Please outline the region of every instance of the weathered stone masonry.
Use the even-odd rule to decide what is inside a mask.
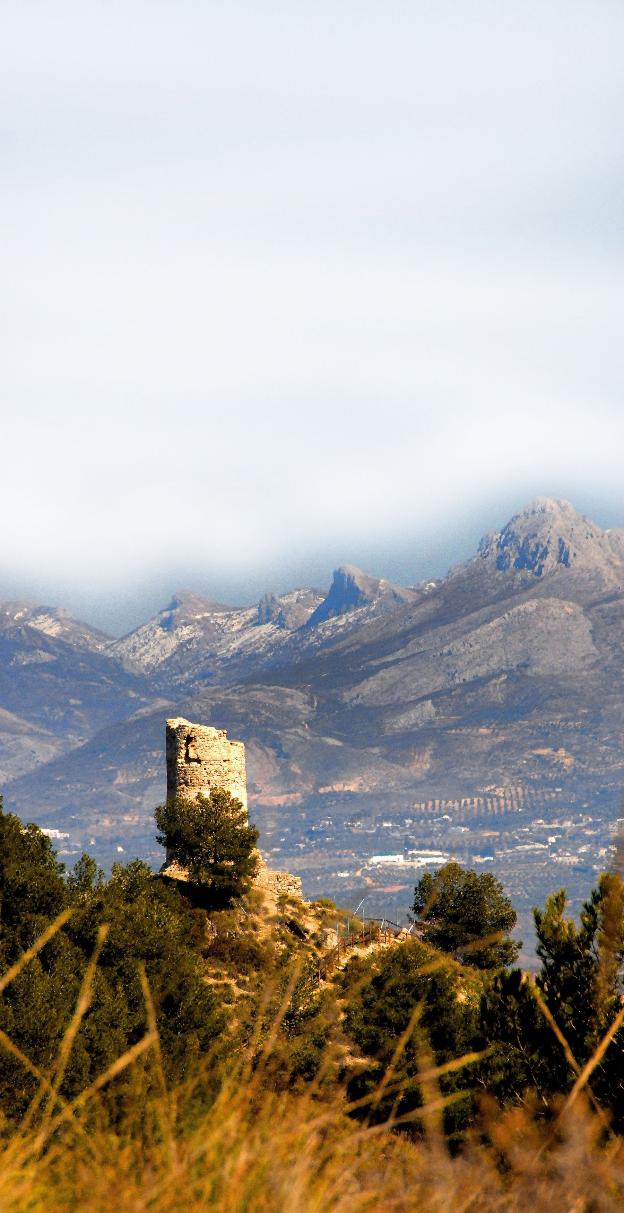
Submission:
[[[225,731],[204,725],[192,723],[183,718],[179,717],[166,721],[167,801],[179,797],[193,799],[201,794],[209,796],[211,788],[222,788],[239,800],[247,811],[247,796],[245,750],[243,742],[228,739]]]
[[[212,788],[222,788],[240,801],[246,811],[248,806],[246,776],[245,749],[243,742],[228,739],[226,732],[209,726],[190,722],[182,717],[166,720],[167,801],[177,798],[195,799],[200,795],[208,796]],[[301,879],[286,872],[270,870],[261,858],[255,884],[275,897],[285,894],[292,897],[302,898]],[[180,879],[187,879],[182,871],[169,866],[168,873]]]

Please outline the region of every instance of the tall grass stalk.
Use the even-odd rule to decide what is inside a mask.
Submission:
[[[0,1208],[6,1213],[61,1213],[79,1209],[95,1213],[110,1213],[111,1208],[138,1213],[198,1213],[203,1210],[227,1213],[394,1213],[510,1213],[530,1208],[533,1213],[616,1213],[624,1200],[624,1166],[618,1141],[601,1146],[602,1126],[581,1097],[569,1111],[555,1138],[539,1153],[547,1129],[527,1108],[493,1114],[488,1128],[489,1144],[471,1140],[460,1157],[451,1158],[435,1121],[449,1099],[433,1099],[418,1111],[428,1122],[429,1134],[415,1141],[390,1132],[387,1125],[363,1127],[352,1122],[338,1103],[320,1115],[318,1103],[311,1095],[267,1092],[251,1100],[237,1073],[230,1074],[212,1106],[190,1130],[182,1116],[172,1125],[173,1145],[157,1132],[147,1141],[120,1129],[95,1132],[86,1142],[63,1126],[43,1153],[15,1154],[8,1139],[0,1151]],[[413,1115],[395,1120],[395,1126],[413,1121]],[[181,1108],[187,1103],[187,1091],[179,1101]]]
[[[396,1078],[398,1063],[416,1028],[420,1008],[416,1008],[394,1051],[391,1064],[377,1090],[351,1105],[336,1086],[328,1099],[321,1082],[300,1090],[275,1090],[271,1084],[271,1055],[300,973],[294,969],[261,1049],[260,1030],[223,1075],[210,1103],[206,1099],[201,1072],[174,1091],[167,1089],[153,1000],[145,971],[139,970],[146,1011],[146,1034],[69,1103],[59,1091],[74,1041],[89,1006],[97,964],[107,933],[101,931],[82,983],[76,1006],[50,1074],[45,1076],[3,1032],[0,1043],[35,1076],[40,1084],[21,1127],[0,1126],[0,1213],[111,1213],[111,1209],[139,1213],[394,1213],[540,1213],[617,1213],[624,1207],[624,1160],[619,1137],[605,1135],[604,1119],[591,1110],[584,1088],[624,1018],[624,1009],[617,1015],[591,1061],[581,1070],[561,1033],[555,1032],[577,1077],[569,1098],[560,1102],[553,1122],[527,1105],[504,1112],[496,1105],[484,1105],[479,1132],[469,1136],[460,1155],[450,1155],[442,1127],[443,1110],[467,1095],[466,1089],[445,1096],[440,1093],[439,1078],[482,1059],[483,1053],[471,1053],[439,1067],[426,1047],[421,1047],[418,1072],[410,1079],[420,1087],[423,1103],[416,1111],[398,1115],[402,1085]],[[103,1090],[136,1066],[136,1095],[126,1088],[122,1110],[114,1120],[99,1106]],[[396,1098],[388,1121],[375,1125],[351,1118],[350,1112],[376,1108],[390,1094]],[[4,977],[4,989],[44,944],[38,941]],[[46,934],[45,943],[59,927],[59,919]]]

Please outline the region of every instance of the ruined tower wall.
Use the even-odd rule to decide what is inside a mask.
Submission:
[[[213,788],[223,788],[240,801],[247,812],[248,808],[246,778],[245,749],[243,742],[229,740],[225,731],[208,726],[190,722],[182,717],[166,720],[167,801],[177,798],[193,799],[202,794],[208,796]],[[289,873],[270,869],[259,855],[259,865],[255,885],[276,898],[283,895],[302,899],[301,879]],[[189,877],[178,865],[172,864],[169,854],[163,871],[176,879],[185,880]]]
[[[178,717],[166,721],[167,801],[180,797],[193,799],[201,794],[208,796],[212,788],[221,788],[229,792],[240,801],[247,811],[247,798],[245,748],[242,742],[229,740],[225,731],[190,722],[184,718]]]

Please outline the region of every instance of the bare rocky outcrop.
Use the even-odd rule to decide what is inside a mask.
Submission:
[[[279,597],[272,593],[266,593],[260,600],[257,610],[257,626],[263,626],[269,624],[285,632],[296,630],[304,625],[318,604],[320,593],[312,589],[295,591]]]
[[[326,596],[307,620],[306,628],[310,629],[325,621],[342,616],[362,607],[374,605],[383,610],[413,601],[415,597],[414,591],[396,585],[382,578],[373,577],[352,565],[343,565],[335,570],[330,588]]]
[[[511,519],[501,531],[488,534],[481,541],[479,555],[494,565],[498,572],[526,571],[539,578],[560,569],[587,568],[594,572],[600,567],[621,560],[621,550],[617,540],[575,509],[568,501],[539,496]]]

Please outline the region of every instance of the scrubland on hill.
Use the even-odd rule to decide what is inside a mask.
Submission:
[[[588,895],[579,924],[567,917],[564,890],[554,893],[535,917],[541,969],[533,979],[515,967],[514,911],[496,878],[450,864],[420,880],[414,892],[414,932],[388,937],[328,903],[273,898],[248,885],[235,897],[213,904],[192,885],[155,877],[140,861],[115,867],[107,880],[88,855],[65,873],[45,833],[4,812],[0,816],[0,1207],[14,1213],[76,1209],[178,1210],[262,1211],[459,1210],[616,1210],[624,1197],[624,1041],[621,968],[624,951],[624,881],[608,873]]]

